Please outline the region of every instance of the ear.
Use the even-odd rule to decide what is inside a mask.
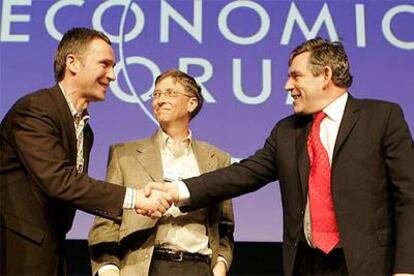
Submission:
[[[198,105],[198,101],[195,97],[191,97],[190,99],[189,97],[189,100],[187,104],[187,109],[189,113],[193,112],[196,108]]]
[[[326,87],[331,80],[332,80],[332,70],[329,66],[325,66],[323,70],[324,84]]]
[[[78,72],[80,68],[79,64],[80,65],[79,61],[75,55],[71,54],[68,54],[66,58],[66,69],[70,71],[72,75],[76,75]]]

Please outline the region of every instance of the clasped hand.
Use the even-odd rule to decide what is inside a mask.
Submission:
[[[166,183],[150,182],[144,188],[137,191],[135,210],[138,214],[144,215],[150,217],[154,219],[159,218],[170,208],[172,204],[178,202],[178,192],[175,184],[171,183]]]

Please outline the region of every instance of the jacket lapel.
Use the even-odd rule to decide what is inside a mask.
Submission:
[[[77,148],[76,147],[76,135],[73,118],[68,105],[58,84],[53,87],[49,90],[54,101],[56,104],[59,116],[62,123],[62,139],[68,143],[69,147],[69,152],[72,162],[76,163]]]
[[[296,118],[296,150],[298,158],[298,165],[302,190],[303,198],[305,199],[307,195],[308,185],[308,180],[310,163],[307,151],[307,138],[311,127],[312,121],[312,116],[299,116],[299,114]]]
[[[335,144],[334,149],[333,157],[332,159],[334,162],[336,156],[340,150],[346,139],[349,135],[351,131],[359,119],[359,112],[360,108],[357,101],[350,95],[349,95],[342,120],[340,126]]]
[[[143,168],[149,175],[153,181],[158,182],[163,182],[163,175],[162,162],[160,153],[160,149],[158,139],[155,133],[151,138],[139,145],[136,150],[137,152],[137,161],[141,164]]]
[[[215,153],[211,151],[206,147],[194,140],[193,141],[193,148],[194,154],[196,158],[200,172],[200,174],[201,174],[212,171],[216,169],[217,169],[217,163],[213,157],[214,157]]]

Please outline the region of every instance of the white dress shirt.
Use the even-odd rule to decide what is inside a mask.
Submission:
[[[158,222],[155,241],[155,246],[181,251],[193,253],[198,253],[211,256],[212,252],[208,245],[209,240],[205,223],[207,213],[204,211],[199,212],[191,221],[186,220],[187,213],[183,213],[173,204]],[[201,175],[198,164],[192,148],[192,141],[191,130],[188,136],[178,143],[175,143],[174,140],[161,130],[158,132],[164,179],[166,181],[174,181]]]

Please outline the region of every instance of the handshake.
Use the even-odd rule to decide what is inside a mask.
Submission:
[[[135,211],[139,214],[144,215],[150,217],[154,219],[159,218],[170,208],[173,203],[178,203],[179,199],[178,189],[176,184],[172,182],[161,183],[153,182],[149,182],[143,189],[137,190],[136,200],[135,207]]]

